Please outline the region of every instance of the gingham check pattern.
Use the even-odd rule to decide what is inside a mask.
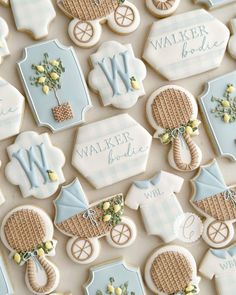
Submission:
[[[174,230],[174,226],[177,218],[184,213],[176,197],[172,194],[167,197],[161,197],[156,201],[151,202],[141,208],[141,211],[146,229],[148,234],[160,236],[166,243],[170,242],[176,239],[176,234]]]

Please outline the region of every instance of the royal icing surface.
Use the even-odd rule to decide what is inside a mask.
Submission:
[[[74,0],[57,0],[57,4],[68,17],[73,18],[69,25],[68,32],[71,39],[77,46],[84,47],[91,47],[97,44],[101,37],[102,32],[101,23],[107,22],[108,26],[115,32],[119,34],[129,34],[135,31],[138,27],[140,23],[140,17],[139,12],[135,5],[128,1],[110,0],[101,1],[87,0],[78,0],[75,5]],[[74,9],[76,4],[79,9]]]
[[[169,16],[175,12],[179,5],[180,1],[181,0],[146,0],[146,3],[147,7],[151,12],[153,14],[158,17],[165,17]]]
[[[128,247],[135,241],[137,233],[135,225],[132,220],[124,216],[124,204],[123,195],[119,194],[90,205],[78,179],[75,179],[71,184],[62,187],[60,194],[54,203],[56,208],[55,224],[58,229],[64,234],[71,237],[67,244],[67,252],[70,258],[75,262],[81,264],[87,264],[92,262],[98,257],[100,250],[98,239],[102,237],[106,237],[108,243],[112,246],[118,248]]]
[[[5,202],[5,198],[0,188],[0,206]],[[0,168],[1,166],[1,160],[0,162]]]
[[[221,249],[216,249],[218,250],[212,249],[208,250],[201,263],[199,269],[199,271],[202,275],[211,280],[214,278],[217,291],[217,295],[229,295],[235,293],[236,283],[236,245],[230,246],[232,247]]]
[[[13,86],[6,81],[0,77],[0,140],[10,137],[19,133],[23,116],[24,110],[24,98],[22,94]]]
[[[47,259],[47,256],[55,256],[55,249],[57,241],[53,239],[53,232],[54,234],[53,224],[50,218],[43,210],[33,206],[26,205],[26,206],[17,207],[8,213],[4,218],[1,227],[1,239],[6,248],[10,251],[10,258],[19,266],[26,265],[26,272],[25,279],[28,289],[35,294],[48,294],[54,291],[57,287],[59,283],[59,271],[56,266]]]
[[[235,104],[234,99],[236,95],[235,89],[233,84],[236,78],[236,73],[235,71],[222,76],[220,76],[217,78],[208,82],[206,85],[204,93],[200,95],[198,100],[202,112],[213,143],[216,148],[217,152],[220,156],[225,156],[235,161],[236,161],[236,154],[235,135],[234,137],[236,122],[236,114],[234,110]]]
[[[205,72],[218,67],[221,63],[225,52],[229,37],[229,31],[227,27],[213,16],[203,9],[201,9],[174,16],[168,18],[154,23],[149,34],[144,50],[143,57],[153,68],[168,80],[176,80],[181,79]]]
[[[225,183],[223,176],[216,161],[200,168],[198,173],[192,181],[194,188],[194,194],[191,201],[192,204],[199,213],[206,217],[206,221],[204,223],[203,238],[208,245],[215,248],[219,248],[227,246],[234,236],[234,229],[233,225],[236,221],[236,194],[235,187],[228,187]]]
[[[211,9],[217,8],[221,6],[235,2],[235,0],[194,0],[195,3],[199,3],[207,5],[208,8]]]
[[[90,270],[90,277],[88,282],[84,285],[85,295],[92,295],[96,294],[103,295],[107,294],[107,289],[116,291],[116,294],[122,294],[126,292],[128,294],[132,294],[145,295],[145,292],[140,272],[138,268],[129,266],[122,260],[118,260],[98,266],[92,267]]]
[[[10,50],[9,52],[8,46],[6,40],[7,37],[9,33],[9,29],[7,24],[5,20],[4,19],[0,17],[0,65],[3,62],[3,58],[10,55]]]
[[[156,131],[154,138],[159,138],[162,144],[171,144],[171,148],[168,156],[169,164],[174,168],[181,171],[191,171],[199,167],[202,157],[201,149],[193,142],[192,137],[193,137],[199,134],[198,127],[201,123],[197,119],[198,110],[196,101],[192,94],[183,88],[175,85],[168,85],[160,88],[151,95],[147,102],[147,116],[150,123]]]
[[[129,190],[126,197],[125,204],[132,209],[137,210],[140,206],[142,217],[146,230],[149,235],[158,235],[167,243],[168,243],[178,238],[174,230],[174,226],[177,218],[183,214],[183,210],[174,193],[178,193],[181,189],[184,180],[182,178],[164,171],[162,171],[150,179],[143,181],[136,181]]]
[[[91,106],[91,103],[86,83],[81,69],[75,53],[72,47],[64,47],[58,40],[52,40],[47,42],[37,44],[26,48],[24,52],[24,59],[18,63],[18,67],[21,79],[29,102],[33,113],[39,125],[48,127],[54,132],[60,131],[85,122],[85,114]]]
[[[145,268],[145,280],[148,286],[155,294],[162,295],[198,294],[200,292],[199,287],[200,277],[197,276],[197,270],[196,263],[193,256],[189,251],[182,247],[172,245],[174,246],[166,246],[159,249],[155,251],[147,261]]]
[[[231,37],[229,41],[228,48],[228,50],[231,56],[235,59],[236,59],[236,44],[235,46],[236,42],[236,20],[235,18],[230,21],[230,25],[231,33],[232,33]]]
[[[29,131],[21,133],[16,139],[15,143],[7,148],[7,150],[10,160],[5,169],[5,174],[8,180],[13,184],[19,186],[23,197],[28,197],[33,196],[41,199],[49,197],[56,192],[60,184],[64,182],[64,177],[62,169],[65,163],[65,158],[61,150],[53,146],[47,133],[39,134],[35,132]]]
[[[143,172],[145,171],[152,139],[150,134],[139,124],[131,117],[127,114],[121,114],[110,118],[83,126],[79,128],[72,158],[72,164],[90,183],[98,189],[107,186]]]
[[[135,105],[139,97],[145,95],[145,91],[142,83],[146,76],[146,68],[143,62],[135,57],[131,44],[123,45],[114,41],[110,41],[102,44],[96,53],[90,56],[91,63],[93,68],[89,75],[89,84],[92,89],[100,94],[104,106],[112,105],[117,108],[126,109]]]
[[[8,275],[3,258],[0,252],[0,294],[3,295],[13,295],[14,293],[13,288]]]
[[[35,39],[40,39],[46,37],[48,34],[48,29],[49,25],[56,16],[56,13],[52,4],[50,0],[10,0],[11,7],[14,17],[17,29],[17,30],[22,31],[30,32]]]

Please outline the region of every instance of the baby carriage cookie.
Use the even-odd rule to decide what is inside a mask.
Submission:
[[[160,18],[169,16],[175,12],[179,5],[180,1],[181,0],[146,0],[146,4],[148,9],[150,10],[153,15],[158,17]]]
[[[2,222],[1,231],[1,238],[3,243],[10,252],[10,257],[14,260],[17,265],[21,266],[26,264],[26,274],[25,276],[26,284],[30,291],[35,294],[48,294],[55,290],[59,283],[59,272],[55,265],[50,262],[45,256],[55,256],[55,250],[56,242],[53,238],[53,231],[54,233],[53,225],[48,215],[43,210],[36,207],[27,205],[27,206],[18,207],[7,214]]]
[[[97,295],[114,294],[119,295],[123,294],[126,295],[130,294],[133,295],[135,294],[140,295],[145,295],[145,292],[139,268],[130,266],[126,264],[123,260],[118,259],[113,261],[109,262],[90,268],[90,277],[88,281],[84,286],[85,294],[90,295],[96,294]]]
[[[225,183],[224,178],[216,161],[215,160],[208,165],[200,167],[198,174],[192,181],[194,188],[194,194],[192,198],[191,203],[199,213],[206,217],[203,234],[202,236],[206,243],[212,247],[219,248],[227,246],[233,238],[234,234],[234,229],[233,225],[236,221],[236,193],[235,186],[229,188]]]
[[[111,246],[118,248],[127,247],[133,243],[136,238],[136,227],[132,220],[127,217],[123,216],[124,208],[123,194],[119,194],[90,205],[78,179],[76,178],[71,184],[62,187],[61,191],[57,199],[54,203],[56,207],[55,226],[64,234],[71,237],[67,244],[67,252],[70,258],[75,262],[81,264],[87,264],[93,262],[99,255],[100,248],[98,239],[105,236],[107,241]]]
[[[37,44],[25,48],[24,53],[24,57],[22,61],[18,62],[18,69],[28,100],[35,118],[39,126],[45,126],[49,128],[54,132],[66,129],[84,122],[86,113],[91,106],[90,98],[85,80],[76,55],[72,47],[64,47],[57,39]]]
[[[99,42],[102,32],[101,23],[107,22],[108,26],[115,32],[121,34],[129,34],[135,31],[138,27],[140,23],[140,15],[135,5],[125,0],[57,0],[57,3],[60,8],[68,17],[73,18],[69,25],[68,32],[71,39],[77,46],[84,47],[91,47],[95,45]]]
[[[61,150],[52,145],[49,135],[47,133],[41,134],[31,131],[21,133],[16,139],[15,143],[8,147],[7,150],[10,160],[5,169],[5,174],[9,182],[15,185],[18,185],[24,198],[32,196],[36,198],[43,199],[49,197],[56,192],[60,184],[64,182],[64,177],[62,169],[65,163],[65,157]]]
[[[139,97],[145,95],[145,92],[143,82],[146,76],[146,67],[142,61],[134,56],[132,44],[124,45],[114,41],[110,41],[102,44],[96,53],[90,56],[90,60],[93,68],[89,75],[89,84],[92,89],[100,94],[104,106],[112,105],[115,107],[122,109],[126,109],[135,105]]]
[[[2,3],[7,5],[10,4],[14,18],[17,29],[19,31],[27,32],[31,34],[35,40],[45,38],[48,34],[48,28],[50,24],[54,19],[56,17],[56,13],[52,4],[50,0],[33,0],[35,1],[29,0],[1,0]]]
[[[4,19],[0,17],[0,65],[3,62],[3,58],[10,55],[10,50],[9,52],[8,46],[6,40],[7,37],[9,33],[9,29],[7,24],[5,20]]]
[[[23,117],[24,109],[24,98],[22,94],[13,86],[2,78],[0,78],[0,140],[2,140],[15,135],[19,133]]]
[[[9,277],[7,271],[6,266],[4,262],[3,256],[1,254],[1,250],[0,253],[0,294],[3,295],[13,295],[14,293],[14,291]]]
[[[166,246],[155,251],[148,260],[145,267],[145,280],[148,286],[155,294],[162,295],[191,295],[200,293],[199,287],[200,277],[197,276],[197,270],[196,263],[192,255],[189,251],[182,247],[178,246]]]
[[[211,281],[214,277],[217,293],[217,295],[229,295],[234,294],[236,286],[236,266],[235,262],[236,258],[236,246],[235,244],[227,248],[219,249],[209,249],[202,261],[199,268],[199,272],[205,277]]]
[[[169,85],[160,88],[151,95],[147,103],[147,114],[149,122],[156,130],[154,137],[159,138],[163,144],[171,144],[171,147],[168,158],[170,165],[174,168],[181,171],[192,171],[199,167],[202,157],[201,149],[193,142],[192,137],[198,135],[198,127],[200,123],[197,119],[198,110],[196,101],[192,94],[183,88],[175,85]]]

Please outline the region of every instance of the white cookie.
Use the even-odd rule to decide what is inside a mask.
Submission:
[[[169,16],[175,12],[179,5],[180,1],[181,0],[146,0],[146,4],[148,9],[150,10],[152,14],[160,18]]]
[[[228,50],[231,56],[235,59],[236,59],[236,19],[231,19],[230,22],[230,27],[232,34],[229,41],[228,46]]]
[[[0,65],[3,62],[3,58],[10,55],[10,50],[9,52],[8,46],[6,40],[7,37],[9,33],[9,29],[7,24],[5,20],[4,19],[0,17]]]
[[[150,123],[156,131],[154,135],[155,138],[159,138],[163,144],[167,144],[171,143],[171,148],[168,156],[169,164],[174,168],[181,171],[191,171],[198,168],[202,159],[202,153],[199,147],[192,141],[192,137],[199,134],[198,127],[200,123],[197,119],[198,110],[196,101],[192,94],[183,88],[175,85],[168,85],[160,88],[151,95],[147,102],[147,116]]]
[[[60,8],[68,17],[73,18],[69,25],[68,32],[70,37],[74,43],[78,46],[86,48],[91,47],[97,44],[101,38],[102,30],[101,24],[107,22],[108,26],[115,32],[119,34],[129,34],[135,31],[140,24],[140,15],[136,6],[128,1],[112,0],[100,1],[102,0],[81,0],[77,1],[73,0],[57,0],[57,3]],[[78,5],[78,9],[74,9],[74,5]]]
[[[33,38],[37,40],[46,37],[48,34],[48,30],[49,24],[53,21],[56,16],[56,13],[52,4],[50,0],[34,0],[32,3],[32,0],[10,0],[11,7],[16,24],[17,30],[29,32],[33,37]]]
[[[1,254],[1,250],[0,253],[0,294],[3,295],[13,295],[14,293],[14,292],[11,281],[8,274],[5,263],[4,262],[4,258]]]
[[[73,182],[61,188],[61,191],[54,203],[56,208],[56,214],[54,223],[57,228],[64,234],[71,237],[67,244],[67,252],[69,257],[75,262],[81,264],[87,264],[93,262],[98,256],[100,251],[99,238],[106,237],[107,242],[113,247],[118,248],[122,248],[130,246],[135,241],[137,233],[136,227],[134,223],[130,218],[123,216],[124,208],[124,202],[122,193],[99,201],[90,205],[78,179],[76,178]]]
[[[26,272],[25,279],[28,289],[33,293],[38,295],[41,294],[48,294],[54,291],[58,287],[60,277],[58,268],[45,257],[48,256],[55,256],[55,249],[57,241],[53,240],[53,236],[54,230],[52,221],[49,217],[43,210],[33,206],[26,205],[14,209],[7,214],[4,219],[1,226],[1,239],[6,248],[10,251],[10,258],[14,260],[17,265],[22,266],[26,264]]]
[[[49,197],[56,192],[60,184],[64,182],[64,177],[62,169],[65,163],[65,158],[61,150],[53,146],[47,133],[39,134],[35,132],[29,131],[21,133],[16,139],[15,143],[7,148],[7,150],[10,160],[5,169],[5,174],[8,180],[14,185],[18,185],[24,198],[32,196],[41,199]]]
[[[0,77],[0,140],[2,140],[15,135],[19,133],[20,131],[24,110],[24,97],[16,88],[6,81]]]
[[[187,294],[194,290],[195,292],[192,294],[198,294],[200,290],[198,286],[201,278],[197,276],[197,269],[195,260],[191,253],[183,247],[171,245],[163,247],[155,251],[149,258],[146,263],[145,270],[145,280],[150,290],[156,294],[160,295]]]
[[[91,63],[93,68],[89,75],[89,84],[92,89],[100,94],[104,106],[112,105],[115,107],[122,109],[126,109],[135,105],[139,97],[145,95],[144,87],[142,83],[146,76],[146,68],[143,62],[135,57],[131,44],[123,45],[114,41],[110,41],[102,44],[96,53],[90,56]]]
[[[0,191],[0,206],[5,202],[5,198],[1,190]],[[0,162],[0,168],[1,166],[1,160]]]

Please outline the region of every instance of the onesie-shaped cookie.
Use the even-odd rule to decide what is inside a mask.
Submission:
[[[13,86],[2,78],[0,78],[0,140],[13,136],[19,133],[23,117],[24,109],[24,98],[22,94]]]
[[[70,258],[75,262],[81,264],[88,264],[95,260],[98,256],[100,251],[99,238],[106,237],[108,243],[115,248],[122,248],[130,246],[136,240],[136,227],[132,220],[127,217],[123,216],[124,210],[124,204],[123,195],[119,194],[97,202],[93,204],[89,205],[87,198],[78,179],[75,179],[71,184],[62,187],[60,194],[55,202],[56,209],[55,224],[58,229],[67,236],[71,237],[67,244],[67,252]]]
[[[91,88],[101,96],[104,106],[112,105],[115,107],[122,109],[126,109],[135,105],[139,97],[145,95],[145,92],[143,82],[146,76],[146,67],[142,61],[134,56],[132,44],[124,45],[114,41],[110,41],[102,44],[102,45],[95,54],[91,55],[90,58],[93,68],[89,75],[89,83]]]
[[[4,19],[0,17],[0,65],[2,62],[4,57],[5,57],[11,54],[10,53],[7,44],[6,39],[9,33],[9,29],[7,24],[5,20]]]
[[[198,286],[201,279],[197,275],[197,270],[196,263],[192,255],[189,251],[182,247],[178,246],[166,246],[155,251],[148,260],[146,264],[145,271],[145,279],[148,286],[155,294],[162,295],[188,295],[198,294],[200,290]]]
[[[180,1],[181,0],[146,0],[146,4],[148,9],[149,9],[152,14],[160,18],[166,17],[169,16],[175,12],[179,5]]]
[[[86,48],[91,47],[97,44],[101,38],[102,30],[101,23],[107,22],[108,26],[115,32],[119,34],[129,34],[135,31],[138,27],[140,23],[140,17],[139,12],[135,5],[125,0],[57,0],[57,3],[60,8],[68,17],[73,18],[69,25],[68,31],[70,37],[75,44],[81,47],[85,47]]]
[[[49,135],[46,133],[40,135],[36,132],[28,131],[20,134],[16,139],[15,143],[7,148],[7,150],[10,160],[5,169],[5,174],[8,180],[13,184],[19,186],[23,197],[28,197],[33,196],[40,199],[49,197],[56,192],[60,184],[64,182],[64,176],[62,170],[65,162],[65,158],[63,152],[52,145]]]
[[[48,215],[42,210],[36,207],[30,206],[26,206],[18,207],[7,214],[2,223],[1,232],[1,238],[4,245],[9,249],[11,258],[20,266],[26,264],[26,273],[25,278],[27,286],[32,293],[37,294],[48,294],[55,290],[59,283],[59,270],[45,257],[55,255],[55,250],[56,242],[53,238],[53,225]]]
[[[199,272],[205,277],[210,280],[215,280],[215,284],[217,292],[217,295],[230,295],[235,293],[236,283],[236,263],[235,265],[236,257],[236,246],[235,244],[227,248],[219,249],[209,249],[202,261],[199,268]]]
[[[1,0],[2,3],[6,5],[10,4],[15,21],[16,26],[18,31],[25,31],[31,34],[33,38],[37,40],[46,37],[48,34],[48,28],[50,24],[56,16],[56,13],[52,4],[50,0]]]
[[[192,94],[183,88],[173,85],[169,85],[160,88],[152,94],[147,103],[147,115],[150,123],[156,130],[154,137],[159,138],[163,144],[167,144],[171,143],[171,149],[168,158],[170,165],[174,168],[181,171],[192,171],[199,167],[202,157],[201,149],[192,141],[192,137],[198,134],[198,127],[200,123],[197,119],[198,110],[196,102]]]

